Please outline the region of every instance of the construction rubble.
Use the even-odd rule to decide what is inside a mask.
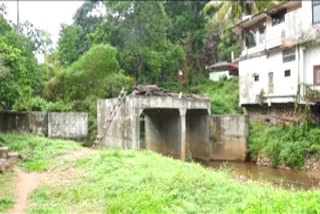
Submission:
[[[194,94],[183,94],[182,92],[178,93],[174,93],[159,87],[156,85],[138,85],[134,87],[133,88],[132,94],[134,95],[149,96],[166,96],[184,98],[205,99],[204,100],[208,98],[206,98],[202,96]]]
[[[9,152],[8,147],[0,147],[0,173],[1,173],[8,169],[14,164],[18,161],[19,155],[17,152]]]

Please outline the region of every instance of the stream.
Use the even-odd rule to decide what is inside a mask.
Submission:
[[[320,173],[310,172],[298,171],[282,169],[277,169],[268,167],[258,166],[256,164],[249,162],[234,162],[212,161],[207,162],[199,162],[207,167],[216,169],[223,168],[229,168],[234,172],[236,177],[241,177],[243,178],[265,183],[270,183],[276,186],[280,186],[284,188],[291,189],[291,188],[298,189],[302,189],[306,190],[318,187],[320,187]]]

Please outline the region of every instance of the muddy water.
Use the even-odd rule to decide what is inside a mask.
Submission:
[[[211,168],[218,169],[224,167],[231,169],[234,173],[237,178],[244,178],[266,183],[271,183],[276,186],[281,186],[285,188],[306,189],[304,190],[320,187],[320,173],[302,172],[298,172],[293,170],[277,169],[266,167],[259,167],[253,163],[233,162],[209,161],[211,162],[200,162],[204,165]]]

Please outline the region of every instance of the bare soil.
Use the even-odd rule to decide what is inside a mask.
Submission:
[[[26,172],[18,167],[14,167],[13,171],[15,177],[13,186],[15,187],[15,206],[6,214],[23,214],[28,209],[29,205],[28,197],[32,191],[36,189],[41,183],[46,182],[57,182],[62,183],[70,181],[69,177],[75,172],[71,165],[71,167],[65,170],[61,170],[59,166],[58,167],[48,171],[44,172]],[[73,161],[79,158],[86,157],[96,153],[96,151],[85,148],[74,150],[56,158],[56,161],[61,162],[60,166],[63,166],[63,161]]]
[[[39,184],[43,175],[43,173],[32,172],[30,173],[24,171],[18,167],[14,167],[15,181],[14,180],[15,194],[15,203],[14,207],[10,210],[9,210],[8,214],[20,214],[24,213],[28,206],[28,196]]]

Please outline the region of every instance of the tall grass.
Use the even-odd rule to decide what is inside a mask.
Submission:
[[[24,160],[19,162],[20,166],[26,168],[24,169],[41,171],[50,169],[50,168],[54,167],[55,163],[52,159],[56,156],[65,152],[72,149],[80,148],[80,144],[73,141],[50,139],[42,137],[34,136],[27,134],[18,134],[13,133],[9,134],[0,134],[0,138],[3,140],[2,144],[7,145],[10,151],[16,151],[20,153],[25,157]]]
[[[203,95],[209,98],[211,102],[211,112],[214,114],[235,114],[241,112],[241,110],[239,107],[239,99],[238,78],[234,78],[230,80],[222,80],[218,82],[214,82],[209,80],[193,88],[193,91],[197,91]]]
[[[13,192],[14,186],[13,188],[12,182],[13,178],[12,173],[0,173],[0,213],[2,213],[4,212],[13,206],[14,202],[13,197]]]
[[[281,162],[290,167],[298,169],[302,166],[304,162],[304,158],[309,154],[318,154],[320,151],[320,126],[315,125],[305,122],[298,126],[296,125],[287,126],[285,125],[265,125],[264,123],[256,121],[251,121],[250,125],[249,138],[249,143],[248,145],[250,154],[252,158],[256,158],[259,155],[264,155],[270,158],[274,167],[275,167]]]
[[[79,213],[199,213],[320,213],[320,190],[306,191],[292,191],[281,189],[275,189],[269,185],[261,185],[253,183],[242,183],[233,179],[228,171],[222,170],[215,171],[207,169],[196,163],[188,163],[161,156],[161,155],[147,151],[131,151],[107,150],[93,156],[79,159],[75,162],[75,166],[83,172],[74,175],[70,183],[59,185],[44,185],[32,194],[31,198],[34,203],[29,212],[33,214],[44,213],[64,213],[68,212]]]

